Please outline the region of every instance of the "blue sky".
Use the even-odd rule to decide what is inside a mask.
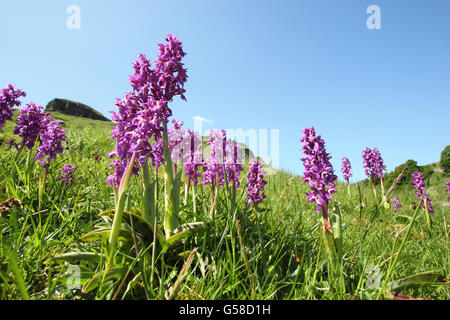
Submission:
[[[213,122],[204,124],[204,130],[211,128],[280,129],[280,168],[302,175],[300,136],[302,128],[313,126],[324,138],[335,169],[340,174],[341,158],[346,156],[351,160],[354,173],[353,181],[364,178],[361,155],[365,146],[378,147],[389,171],[410,158],[422,165],[438,161],[440,153],[449,142],[450,96],[450,0],[383,1],[377,0],[310,1],[291,0],[163,1],[43,1],[0,1],[0,28],[2,32],[0,55],[0,88],[12,83],[28,92],[25,100],[45,105],[53,98],[67,98],[88,104],[109,117],[109,110],[115,110],[114,101],[130,89],[127,78],[132,72],[131,64],[141,52],[155,60],[158,45],[170,31],[180,39],[187,54],[185,61],[189,77],[186,87],[188,103],[178,100],[173,102],[172,109],[177,120],[184,120],[186,127],[194,127],[193,116],[200,116]],[[381,30],[369,30],[366,25],[368,5],[379,5],[381,12]],[[69,30],[66,25],[68,6],[74,4],[81,9],[81,29]]]

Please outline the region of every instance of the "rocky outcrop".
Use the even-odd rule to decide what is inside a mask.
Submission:
[[[87,118],[96,120],[107,121],[111,121],[105,117],[100,113],[94,109],[88,106],[81,103],[69,100],[64,99],[60,99],[56,98],[58,99],[54,99],[47,104],[45,111],[50,112],[58,112],[69,115]]]

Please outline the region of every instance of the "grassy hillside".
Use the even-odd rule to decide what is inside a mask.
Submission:
[[[68,115],[62,113],[56,112],[48,112],[54,119],[62,121],[62,127],[69,131],[72,129],[80,130],[81,129],[90,129],[94,133],[94,137],[99,135],[103,137],[109,135],[112,127],[114,124],[111,122],[102,121],[79,117]],[[11,139],[21,139],[13,134],[14,127],[17,119],[18,113],[17,108],[14,112],[13,121],[6,122],[3,133],[0,133],[0,138],[7,142]]]
[[[158,246],[153,257],[152,234],[138,220],[123,224],[119,257],[128,273],[118,273],[99,282],[93,287],[92,282],[105,267],[105,261],[92,259],[53,260],[62,254],[72,252],[86,252],[99,257],[107,247],[107,239],[91,232],[108,226],[111,222],[104,213],[114,208],[114,190],[104,182],[110,173],[110,159],[103,156],[115,146],[109,139],[111,124],[53,113],[54,118],[63,120],[68,133],[68,147],[52,164],[46,177],[45,196],[39,201],[39,183],[43,169],[25,152],[19,154],[0,145],[0,202],[12,197],[22,200],[22,205],[0,213],[0,299],[21,299],[28,295],[31,299],[110,299],[117,294],[116,299],[163,299],[180,274],[188,253],[197,248],[188,275],[182,282],[176,295],[177,299],[374,299],[380,291],[391,261],[398,256],[391,280],[398,280],[432,270],[436,275],[434,283],[416,282],[399,288],[391,281],[387,289],[411,296],[438,299],[450,299],[450,288],[443,283],[450,277],[448,236],[450,213],[445,184],[446,175],[434,170],[427,187],[436,212],[432,217],[432,228],[427,227],[424,211],[420,211],[408,237],[404,237],[418,200],[413,189],[406,185],[394,190],[392,194],[400,199],[403,208],[396,214],[392,206],[378,208],[370,186],[352,184],[348,194],[346,184],[338,183],[332,202],[340,204],[343,218],[343,269],[345,292],[337,292],[329,275],[326,256],[320,245],[320,216],[315,210],[316,205],[306,201],[305,193],[310,190],[301,178],[282,171],[266,176],[266,199],[257,207],[247,206],[245,197],[246,171],[241,174],[241,186],[232,198],[232,190],[224,187],[216,195],[215,218],[209,221],[211,186],[197,185],[195,205],[191,193],[185,198],[184,179],[180,187],[181,203],[180,217],[185,221],[208,221],[208,231],[184,239],[162,255]],[[142,205],[142,182],[136,177],[132,177],[125,212],[137,212]],[[58,178],[62,166],[67,163],[75,164],[74,185],[66,186]],[[68,280],[74,267],[81,273],[79,287],[68,287]],[[156,193],[159,203],[164,206],[164,184],[160,178]],[[9,124],[3,137],[10,136],[11,124]],[[399,251],[399,244],[405,238],[403,249]],[[93,153],[101,154],[102,158],[94,157]],[[160,213],[159,224],[164,219]]]
[[[109,122],[74,116],[69,115],[58,112],[48,112],[55,119],[63,121],[63,127],[73,129],[81,129],[90,128],[94,129],[99,132],[109,131],[114,124],[113,122]]]

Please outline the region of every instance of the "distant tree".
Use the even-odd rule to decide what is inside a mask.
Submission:
[[[400,174],[405,167],[407,167],[402,177],[398,183],[398,185],[404,185],[411,184],[412,182],[412,173],[416,171],[422,171],[421,167],[417,166],[417,162],[413,160],[409,159],[411,160],[408,160],[404,163],[396,167],[392,172],[385,174],[384,179],[386,187],[388,187],[393,184],[395,180]]]
[[[450,145],[447,145],[441,154],[440,165],[444,170],[446,173],[450,172]]]

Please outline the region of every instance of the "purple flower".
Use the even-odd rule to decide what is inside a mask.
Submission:
[[[238,188],[240,184],[239,180],[240,172],[244,169],[241,165],[242,161],[242,150],[238,144],[234,141],[229,139],[226,140],[225,153],[225,169],[227,180],[228,182],[233,184],[234,188]]]
[[[395,205],[394,208],[395,212],[397,213],[402,206],[403,205],[399,204],[399,198],[392,198],[391,200],[393,201]]]
[[[134,152],[138,163],[144,165],[147,158],[151,159],[153,166],[158,167],[163,161],[163,145],[161,139],[164,127],[172,113],[168,105],[176,95],[180,95],[185,101],[184,92],[184,83],[187,79],[186,71],[181,61],[185,54],[182,49],[181,42],[170,34],[166,37],[167,44],[159,44],[160,53],[155,63],[155,68],[151,69],[151,63],[142,53],[133,64],[134,74],[130,76],[129,81],[133,90],[125,95],[123,99],[118,99],[116,105],[119,109],[118,113],[112,112],[112,119],[117,125],[113,127],[111,138],[116,140],[116,149],[107,156],[112,157],[117,157],[121,160],[114,160],[110,166],[115,169],[114,174],[107,178],[107,183],[117,187],[125,170]],[[137,163],[132,171],[134,175],[140,171]],[[150,142],[153,136],[155,141],[153,146]]]
[[[203,185],[211,184],[212,186],[218,185],[221,189],[224,184],[224,176],[223,153],[223,140],[227,138],[224,136],[223,131],[217,130],[210,130],[211,139],[206,143],[211,147],[210,156],[206,160],[204,164]]]
[[[168,142],[172,160],[175,164],[178,160],[182,160],[184,155],[184,149],[183,140],[185,135],[185,131],[182,127],[183,125],[183,121],[177,121],[174,119],[172,119],[172,123],[173,127],[168,130]]]
[[[344,178],[348,183],[349,181],[349,180],[352,176],[352,170],[350,162],[348,158],[346,157],[345,156],[342,160],[342,166],[341,170]]]
[[[252,203],[256,205],[266,198],[264,191],[264,186],[268,182],[264,180],[265,171],[262,169],[263,165],[255,158],[251,160],[247,180],[248,180],[247,189],[247,203],[252,205]]]
[[[184,167],[186,175],[191,181],[194,181],[194,185],[198,185],[198,179],[203,175],[197,171],[200,169],[198,168],[203,167],[204,162],[202,150],[202,140],[198,132],[194,132],[188,129],[187,138],[186,136],[184,141],[188,140],[188,144],[187,148],[188,152],[186,153],[185,158],[187,157],[184,163]]]
[[[152,166],[157,169],[163,164],[164,164],[164,141],[162,137],[157,137],[155,138],[155,142],[151,147],[151,152],[149,155],[150,160],[151,158]]]
[[[24,98],[27,94],[20,89],[15,90],[13,85],[9,84],[7,88],[0,90],[0,132],[2,132],[6,121],[11,121],[14,113],[12,109],[13,107],[22,105],[18,99],[22,96]]]
[[[311,193],[306,193],[308,202],[316,202],[317,206],[316,211],[319,212],[323,209],[327,212],[329,203],[331,202],[331,195],[336,192],[335,185],[334,183],[337,179],[332,166],[330,162],[331,156],[326,152],[324,140],[320,136],[316,136],[314,127],[310,128],[304,128],[303,130],[304,136],[299,140],[303,143],[302,150],[306,157],[301,159],[305,167],[305,172],[303,178],[304,182],[310,183]]]
[[[447,180],[446,186],[447,184],[447,189],[446,193],[449,194],[450,194],[450,179],[448,182]],[[450,201],[450,197],[448,197],[447,200]]]
[[[383,174],[383,170],[386,170],[386,168],[380,154],[379,150],[375,147],[372,151],[370,148],[366,148],[363,152],[363,167],[364,165],[366,175],[370,178],[371,177],[375,177],[382,178]]]
[[[122,100],[117,99],[116,105],[119,109],[118,113],[112,112],[112,120],[117,124],[112,129],[111,139],[116,139],[116,149],[108,154],[109,158],[117,157],[121,160],[115,160],[111,163],[111,167],[116,169],[114,174],[107,178],[107,182],[114,186],[118,187],[121,178],[134,152],[136,152],[138,162],[143,165],[149,156],[154,165],[159,162],[159,154],[155,154],[153,150],[159,146],[152,146],[150,139],[154,136],[156,141],[161,135],[162,128],[161,125],[161,115],[157,112],[152,104],[143,101],[141,95],[132,92],[126,94]],[[133,168],[132,174],[136,174],[140,171],[137,163]]]
[[[188,78],[186,70],[183,66],[182,59],[186,55],[182,48],[182,43],[172,34],[168,34],[166,38],[167,44],[159,44],[159,50],[160,54],[155,62],[155,72],[157,75],[157,82],[155,83],[154,90],[156,98],[160,100],[172,101],[173,97],[180,94],[181,99],[186,100],[185,95],[184,84]]]
[[[38,142],[37,153],[34,159],[41,159],[40,163],[43,167],[48,168],[50,160],[56,158],[57,154],[63,152],[62,143],[66,138],[65,132],[61,127],[59,122],[55,120],[49,115],[44,113],[41,105],[38,106],[31,101],[27,106],[20,111],[14,133],[18,135],[22,138],[22,142],[27,148],[32,149],[37,141]]]
[[[423,180],[423,175],[421,172],[417,171],[413,173],[412,174],[412,184],[413,188],[417,189],[416,194],[421,200],[423,196],[423,200],[419,207],[424,208],[425,208],[424,203],[428,204],[427,205],[428,210],[430,213],[434,213],[434,210],[431,204],[431,201],[428,195],[425,191],[426,187]]]
[[[65,132],[61,127],[59,121],[53,120],[48,122],[45,128],[40,132],[40,136],[41,144],[37,148],[37,153],[35,157],[37,159],[41,159],[40,163],[44,168],[48,168],[51,159],[55,159],[58,154],[63,152],[62,141],[66,141],[66,136]]]
[[[50,116],[44,113],[43,108],[41,105],[38,106],[31,101],[25,108],[21,109],[17,119],[17,123],[13,133],[19,135],[22,139],[23,144],[29,149],[32,149],[36,142],[42,130],[44,130],[47,126],[50,121]],[[40,136],[39,140],[42,140]]]
[[[72,185],[73,183],[73,174],[76,168],[76,167],[70,164],[65,164],[63,168],[61,169],[61,173],[59,177],[60,180],[67,185]]]

